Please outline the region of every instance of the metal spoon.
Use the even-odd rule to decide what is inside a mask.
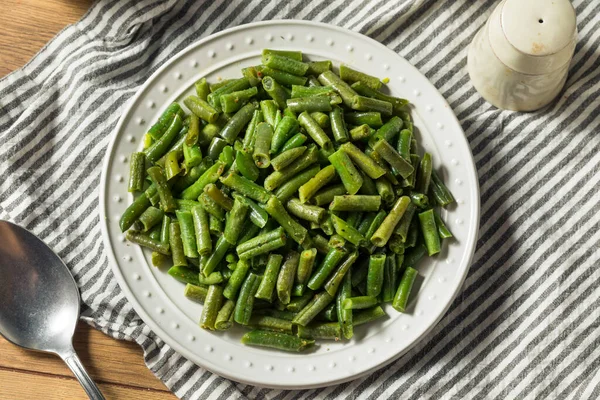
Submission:
[[[40,239],[25,229],[6,221],[0,221],[0,305],[0,334],[9,341],[24,348],[54,353],[61,357],[77,378],[91,400],[104,400],[103,395],[85,370],[72,345],[72,340],[80,309],[80,298],[77,286],[69,270],[59,257]]]

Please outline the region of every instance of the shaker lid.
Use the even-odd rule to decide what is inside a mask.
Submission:
[[[572,43],[576,28],[575,12],[569,0],[506,0],[502,10],[501,19],[502,28],[507,39],[518,51],[531,56],[545,56],[557,53]]]

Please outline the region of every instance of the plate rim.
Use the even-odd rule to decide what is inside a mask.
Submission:
[[[394,362],[409,351],[427,336],[446,314],[451,305],[462,288],[469,271],[476,248],[480,219],[480,191],[477,170],[469,143],[457,117],[445,98],[428,78],[406,59],[378,41],[366,35],[335,25],[314,21],[287,19],[274,19],[243,24],[214,33],[192,43],[166,60],[137,90],[135,94],[127,102],[117,124],[112,131],[102,166],[99,195],[100,220],[102,237],[110,264],[111,269],[116,278],[120,288],[136,312],[153,332],[180,355],[207,370],[232,381],[264,388],[284,390],[298,390],[320,388],[340,384],[364,377]],[[466,265],[447,303],[426,329],[403,349],[375,366],[343,378],[329,379],[325,378],[321,382],[313,384],[279,385],[275,384],[267,385],[232,374],[217,365],[208,365],[196,361],[185,355],[188,351],[173,338],[154,320],[137,299],[124,277],[112,247],[107,225],[108,217],[106,212],[108,171],[112,154],[119,132],[122,128],[131,108],[146,91],[154,79],[184,54],[205,44],[210,41],[233,32],[282,23],[293,25],[315,26],[336,31],[368,42],[391,57],[397,57],[405,61],[413,72],[423,76],[438,98],[446,107],[456,128],[462,133],[461,137],[462,143],[468,151],[468,160],[461,160],[467,164],[467,170],[474,185],[475,197],[477,201],[473,204],[471,216],[474,224],[466,239]]]

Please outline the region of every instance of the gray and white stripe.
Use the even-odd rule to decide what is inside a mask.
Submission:
[[[573,0],[578,18],[579,39],[566,88],[556,101],[544,109],[528,114],[497,110],[482,100],[470,83],[465,67],[467,46],[498,0],[466,1],[401,0],[397,1],[322,0],[256,1],[245,7],[229,1],[123,0],[99,0],[78,23],[66,28],[25,67],[0,80],[0,169],[7,171],[0,183],[0,217],[25,225],[53,246],[72,269],[83,295],[85,320],[113,337],[135,341],[144,348],[146,365],[179,397],[193,399],[265,398],[269,399],[406,398],[542,398],[597,399],[600,395],[600,317],[600,4],[593,0]],[[420,343],[392,365],[359,380],[332,387],[303,391],[268,390],[232,382],[205,371],[174,352],[141,321],[125,298],[110,271],[98,224],[97,200],[101,161],[121,108],[143,82],[170,57],[198,39],[226,28],[255,21],[286,18],[307,19],[335,24],[369,35],[404,56],[431,80],[449,102],[463,126],[476,161],[481,188],[481,225],[476,254],[464,287],[439,325]]]

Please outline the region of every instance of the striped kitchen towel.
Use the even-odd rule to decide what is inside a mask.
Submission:
[[[326,0],[255,1],[240,7],[241,1],[155,0],[99,0],[79,22],[63,30],[29,64],[0,81],[0,217],[22,225],[39,235],[63,258],[76,277],[85,305],[82,318],[113,337],[136,341],[144,348],[146,365],[180,398],[316,399],[363,398],[373,399],[524,398],[600,399],[600,1],[574,0],[579,38],[565,90],[550,106],[532,113],[501,111],[487,104],[472,87],[466,69],[467,47],[478,29],[484,24],[498,0],[387,0]],[[110,268],[100,232],[98,198],[102,159],[123,107],[145,80],[172,56],[196,40],[223,29],[255,21],[288,18],[322,21],[355,30],[382,42],[412,63],[433,82],[450,104],[463,126],[476,162],[481,189],[481,221],[476,253],[465,286],[443,319],[425,339],[393,364],[364,378],[329,388],[292,392],[257,388],[223,379],[195,365],[173,351],[140,320],[118,286]]]

